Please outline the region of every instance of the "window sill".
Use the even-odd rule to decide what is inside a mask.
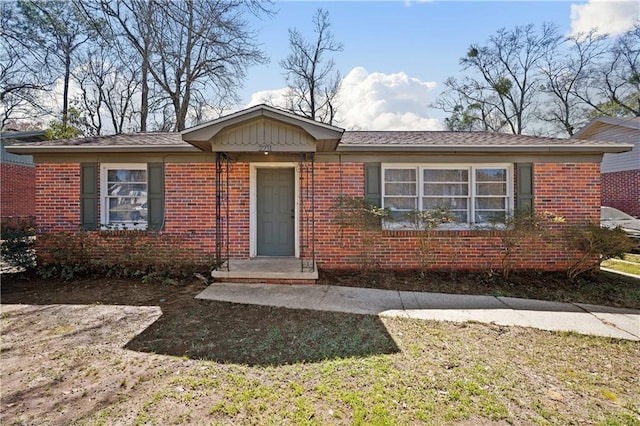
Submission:
[[[147,228],[135,228],[115,229],[103,228],[98,230],[98,234],[102,236],[111,236],[134,235],[147,235]]]

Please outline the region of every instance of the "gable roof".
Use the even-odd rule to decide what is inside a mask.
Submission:
[[[351,151],[385,151],[456,152],[623,152],[631,149],[632,145],[606,141],[590,141],[519,135],[491,132],[458,132],[436,131],[355,131],[345,132],[336,151],[346,152]]]
[[[333,148],[339,140],[344,132],[344,129],[338,127],[323,123],[283,110],[264,104],[260,104],[187,129],[181,132],[182,138],[193,145],[207,151],[211,150],[210,142],[219,134],[225,130],[249,123],[253,120],[266,119],[297,128],[303,131],[316,141],[333,141]]]
[[[618,117],[599,117],[592,120],[572,136],[572,138],[581,139],[586,139],[598,132],[607,127],[621,127],[634,130],[638,130],[640,133],[640,117],[628,117],[624,118]]]

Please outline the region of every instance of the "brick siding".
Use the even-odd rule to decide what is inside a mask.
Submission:
[[[399,269],[426,267],[441,270],[480,270],[501,268],[501,241],[499,232],[478,230],[460,231],[433,231],[428,241],[415,231],[383,231],[362,235],[355,229],[341,226],[336,217],[336,197],[342,194],[361,198],[364,194],[364,163],[316,163],[315,168],[315,220],[315,252],[318,265],[325,268],[359,268],[365,261],[378,268]],[[165,226],[163,232],[117,231],[88,233],[99,248],[92,256],[108,258],[110,249],[122,254],[137,244],[155,252],[156,257],[202,261],[211,261],[215,248],[215,165],[210,163],[176,164],[165,165]],[[599,217],[600,193],[599,163],[562,164],[539,163],[534,166],[535,197],[534,204],[537,211],[548,211],[566,218],[568,223],[597,222]],[[37,190],[36,217],[40,232],[75,232],[79,229],[80,213],[79,202],[80,180],[80,164],[39,164],[36,169]],[[249,163],[235,163],[230,166],[229,178],[230,220],[230,254],[232,258],[249,258]],[[562,270],[570,260],[558,240],[550,237],[546,242],[530,238],[513,258],[517,269]],[[312,247],[308,224],[303,211],[300,225],[303,241],[302,253],[309,258]],[[41,245],[40,256],[46,251]],[[422,252],[427,252],[428,256],[418,256]]]
[[[602,205],[616,208],[636,217],[640,217],[640,169],[626,171],[605,173],[602,174]]]
[[[29,166],[6,163],[0,163],[1,172],[0,215],[4,224],[9,220],[17,220],[30,218],[35,215],[35,201],[36,189],[35,178],[36,174],[34,166]]]

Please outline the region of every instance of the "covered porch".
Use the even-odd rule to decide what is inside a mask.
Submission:
[[[314,283],[318,276],[315,259],[315,153],[334,151],[344,130],[264,105],[259,105],[182,132],[182,139],[215,156],[215,255],[217,267],[211,274],[216,281],[301,283]]]

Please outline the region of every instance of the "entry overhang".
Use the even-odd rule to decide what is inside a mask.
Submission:
[[[269,106],[262,104],[220,118],[183,131],[181,135],[183,140],[199,148],[209,152],[321,152],[334,151],[343,134],[344,129],[322,123]]]

